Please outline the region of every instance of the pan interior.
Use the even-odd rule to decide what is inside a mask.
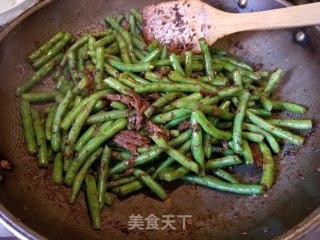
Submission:
[[[223,47],[239,58],[251,63],[261,63],[265,69],[273,70],[278,66],[285,70],[284,77],[275,94],[276,98],[294,102],[308,107],[308,113],[303,116],[283,114],[283,117],[312,118],[316,127],[312,132],[302,132],[308,136],[304,147],[285,146],[285,154],[276,158],[276,182],[272,189],[263,196],[241,196],[215,191],[178,182],[166,187],[170,190],[170,200],[164,203],[159,201],[147,191],[118,201],[111,207],[106,207],[103,212],[103,231],[92,231],[83,196],[73,206],[69,202],[69,189],[51,186],[51,172],[37,167],[35,158],[28,156],[25,147],[19,112],[19,99],[14,96],[15,88],[25,80],[32,70],[26,60],[26,56],[38,45],[57,31],[69,31],[78,35],[85,31],[104,28],[103,18],[107,15],[115,16],[118,12],[128,12],[132,7],[139,8],[156,1],[121,0],[115,1],[57,0],[35,13],[12,30],[0,44],[0,71],[1,75],[0,94],[0,155],[12,161],[16,169],[5,175],[6,181],[0,188],[0,202],[15,216],[18,223],[22,222],[35,231],[49,239],[71,238],[76,239],[122,239],[126,237],[133,239],[221,239],[267,239],[272,238],[288,230],[315,210],[320,205],[319,172],[319,136],[317,126],[319,119],[320,103],[317,98],[320,91],[319,78],[320,54],[319,33],[313,28],[304,29],[309,37],[305,43],[299,45],[293,41],[293,34],[297,29],[243,33],[235,34],[224,39],[217,43],[217,47]],[[187,225],[185,230],[182,229],[182,221],[176,218],[175,230],[168,229],[156,231],[127,230],[129,218],[132,214],[146,217],[152,214],[160,218],[164,215],[192,215],[192,224]],[[233,12],[243,12],[256,11],[282,7],[284,2],[263,0],[259,1],[250,1],[245,9],[239,9],[236,0],[228,1],[207,1],[218,8]],[[250,179],[251,169],[239,169]]]

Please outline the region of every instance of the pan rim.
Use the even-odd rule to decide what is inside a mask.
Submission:
[[[39,234],[20,221],[0,203],[0,224],[4,225],[10,232],[20,239],[47,239]],[[299,239],[320,225],[320,206],[310,214],[296,225],[287,231],[276,238],[278,240],[288,240]],[[31,15],[48,5],[54,2],[56,0],[43,0],[26,11],[19,16],[10,23],[3,29],[0,32],[0,43],[22,22]],[[294,5],[285,0],[274,0],[284,6],[291,6]],[[320,31],[320,27],[314,27]]]

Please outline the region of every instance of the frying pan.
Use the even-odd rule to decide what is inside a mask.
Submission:
[[[0,212],[1,222],[8,226],[21,238],[32,239],[169,239],[269,239],[277,237],[281,239],[298,239],[320,223],[320,180],[319,165],[320,153],[319,149],[320,137],[318,127],[320,107],[319,95],[320,91],[319,77],[320,65],[320,32],[316,27],[304,29],[307,37],[304,43],[296,43],[292,38],[297,29],[241,33],[229,36],[217,43],[217,47],[223,47],[241,59],[251,63],[262,63],[265,69],[283,68],[285,73],[282,83],[278,86],[275,97],[301,104],[309,108],[309,113],[302,117],[314,119],[315,127],[311,132],[302,132],[308,137],[305,145],[301,147],[286,145],[282,156],[276,157],[276,182],[272,189],[262,196],[242,196],[215,191],[178,182],[165,186],[170,193],[170,201],[160,202],[147,191],[117,201],[111,208],[106,207],[103,212],[103,231],[92,231],[83,195],[75,205],[69,204],[69,188],[52,186],[50,172],[37,167],[35,158],[27,156],[19,112],[19,99],[14,96],[15,88],[25,80],[31,69],[26,60],[26,56],[38,45],[57,31],[70,31],[78,36],[83,32],[103,28],[103,18],[107,15],[115,15],[119,12],[127,12],[131,7],[139,8],[157,1],[149,0],[114,1],[100,0],[93,1],[83,0],[45,0],[22,15],[0,33],[0,156],[12,161],[15,167],[14,171],[5,174],[6,182],[0,185]],[[160,218],[164,215],[192,215],[192,224],[188,224],[184,231],[177,218],[176,230],[167,229],[155,231],[128,230],[129,216],[133,214],[146,217],[152,214]],[[289,4],[284,1],[272,1],[268,0],[250,1],[245,9],[239,9],[236,0],[225,1],[217,0],[208,2],[220,9],[233,12],[258,11],[282,7]],[[250,180],[256,176],[257,170],[250,168],[235,169]],[[284,114],[284,117],[299,117],[301,116]]]

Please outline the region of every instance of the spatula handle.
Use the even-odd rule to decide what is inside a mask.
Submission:
[[[233,24],[234,32],[250,30],[261,30],[276,29],[296,27],[316,25],[320,25],[320,3],[311,3],[297,6],[287,7],[278,9],[259,12],[248,13],[240,14],[233,14],[229,15],[232,20]]]

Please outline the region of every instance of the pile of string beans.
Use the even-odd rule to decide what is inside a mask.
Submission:
[[[271,117],[273,111],[287,111],[303,115],[307,110],[302,106],[288,102],[271,100],[270,95],[281,79],[283,71],[277,68],[274,72],[262,71],[254,71],[251,66],[228,56],[224,50],[216,49],[208,46],[204,39],[199,39],[201,54],[195,55],[190,51],[181,54],[169,53],[167,46],[155,41],[147,45],[142,38],[142,17],[134,8],[127,21],[122,14],[116,19],[106,16],[105,21],[111,27],[99,32],[86,34],[75,41],[71,33],[58,32],[31,54],[28,59],[35,71],[23,85],[17,88],[16,94],[21,96],[21,113],[28,153],[38,157],[38,167],[48,167],[53,160],[52,184],[71,187],[71,202],[75,203],[81,189],[86,193],[88,208],[94,229],[101,229],[101,212],[105,204],[110,206],[114,200],[109,192],[122,196],[147,187],[160,199],[164,200],[168,197],[165,190],[161,185],[161,181],[173,181],[180,179],[219,190],[240,194],[262,194],[273,185],[274,173],[274,162],[272,154],[280,153],[282,140],[297,145],[303,144],[304,138],[288,131],[288,129],[312,129],[312,122],[308,120],[279,119]],[[243,183],[230,172],[230,167],[241,164],[251,165],[256,163],[252,153],[252,144],[256,144],[263,159],[261,164],[263,169],[259,183]],[[48,75],[55,81],[55,90],[48,92],[28,92]],[[42,110],[30,105],[43,102],[54,102]]]

